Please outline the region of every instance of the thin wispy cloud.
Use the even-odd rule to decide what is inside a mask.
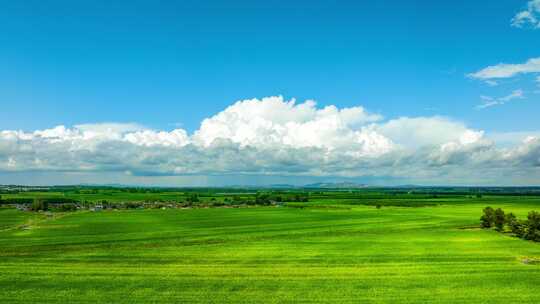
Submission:
[[[532,0],[527,3],[525,10],[520,11],[512,18],[511,23],[512,26],[518,28],[523,28],[527,27],[535,29],[540,29],[540,0]]]
[[[519,89],[515,90],[510,94],[503,97],[498,98],[494,98],[489,96],[481,96],[482,103],[481,104],[476,106],[477,109],[484,109],[489,108],[495,106],[503,105],[511,101],[518,99],[523,99],[525,98],[523,90]]]
[[[485,80],[484,82],[488,85],[492,87],[497,86],[500,84],[496,81],[492,80]]]
[[[500,79],[511,78],[517,76],[521,74],[540,73],[540,57],[536,58],[532,58],[523,63],[515,64],[500,63],[496,65],[486,67],[476,72],[468,74],[467,76],[474,79],[485,81],[491,81],[495,79]]]

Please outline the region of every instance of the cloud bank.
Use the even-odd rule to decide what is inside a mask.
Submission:
[[[509,184],[518,181],[525,183],[540,178],[540,138],[530,135],[517,145],[501,148],[486,136],[482,130],[475,130],[458,121],[443,117],[405,117],[389,120],[360,106],[341,109],[335,106],[318,107],[314,101],[297,102],[279,97],[238,101],[221,112],[202,121],[200,128],[191,134],[182,129],[167,131],[153,130],[137,124],[114,124],[108,123],[76,125],[69,128],[62,126],[30,132],[7,130],[0,131],[0,172],[113,172],[136,176],[243,175],[318,176],[350,177],[380,176],[432,181],[432,183],[488,183]]]

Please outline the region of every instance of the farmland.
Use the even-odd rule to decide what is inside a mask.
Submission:
[[[439,194],[366,192],[310,192],[308,202],[287,202],[282,205],[238,205],[234,208],[208,206],[207,202],[220,201],[237,196],[247,199],[255,195],[251,192],[221,194],[217,191],[199,191],[200,206],[159,209],[106,209],[100,212],[81,210],[73,212],[28,212],[0,207],[0,303],[154,303],[158,302],[199,303],[296,303],[300,302],[335,303],[540,303],[540,264],[533,262],[540,258],[540,244],[488,229],[479,229],[479,218],[485,206],[499,207],[525,219],[529,210],[540,210],[540,196]],[[181,202],[191,195],[180,190],[161,193],[131,193],[109,189],[85,194],[80,192],[33,192],[3,194],[1,198],[61,196],[91,201],[163,200]],[[295,194],[280,192],[285,198]]]

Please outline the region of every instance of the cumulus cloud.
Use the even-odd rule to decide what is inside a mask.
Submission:
[[[494,132],[488,134],[489,138],[493,140],[502,146],[511,147],[524,141],[528,138],[532,137],[536,137],[540,138],[540,131],[515,131],[513,132]]]
[[[396,119],[380,124],[372,126],[380,133],[393,141],[403,147],[414,149],[427,146],[435,146],[450,142],[466,142],[470,141],[466,138],[471,132],[481,134],[481,131],[474,131],[467,128],[463,123],[454,121],[444,117],[435,116],[433,117],[416,117],[414,118],[404,117]]]
[[[536,29],[540,29],[540,0],[532,0],[528,2],[527,1],[527,5],[526,9],[519,12],[513,17],[511,21],[511,26],[519,28],[530,27]]]
[[[359,155],[376,155],[389,151],[392,147],[392,143],[382,136],[363,127],[368,123],[378,121],[383,118],[379,115],[368,113],[361,107],[339,109],[333,105],[318,109],[315,102],[309,100],[303,103],[296,104],[295,100],[284,101],[282,97],[269,97],[261,100],[253,99],[238,102],[216,115],[203,121],[199,130],[194,134],[193,139],[196,144],[207,147],[218,139],[226,139],[243,147],[252,146],[263,148],[281,146],[298,148],[309,147],[323,148],[330,151],[337,150],[346,151]]]
[[[442,182],[462,177],[472,178],[498,167],[492,176],[499,174],[508,179],[516,172],[539,177],[540,140],[534,136],[527,137],[525,141],[501,149],[480,130],[469,128],[463,123],[444,117],[405,117],[388,120],[361,107],[339,108],[335,106],[320,107],[313,101],[298,103],[294,100],[287,101],[280,97],[239,101],[222,111],[204,120],[198,130],[191,134],[182,129],[168,131],[151,129],[135,124],[88,124],[69,127],[62,126],[31,132],[8,130],[0,131],[0,172],[120,172],[134,176],[228,175],[333,176],[353,177],[364,176],[380,176],[418,178]]]
[[[503,105],[513,100],[517,99],[521,99],[525,98],[523,90],[519,89],[515,90],[511,93],[510,94],[503,97],[498,98],[494,98],[489,96],[481,96],[482,102],[481,104],[476,106],[477,109],[484,109],[495,106],[502,105]]]

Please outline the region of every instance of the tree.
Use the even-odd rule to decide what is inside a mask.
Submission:
[[[513,213],[507,213],[505,217],[505,223],[511,231],[511,232],[515,234],[516,236],[521,237],[523,236],[523,225],[516,217]]]
[[[492,227],[494,223],[495,213],[493,208],[488,206],[489,207],[484,208],[483,210],[483,214],[480,219],[481,220],[481,224],[483,228],[490,228]]]
[[[73,204],[63,204],[60,206],[60,210],[63,211],[67,212],[70,211],[74,211],[76,210],[76,206]]]
[[[517,236],[523,239],[526,233],[526,222],[524,221],[516,220],[512,225],[510,228],[512,232],[513,233]]]
[[[494,224],[496,228],[498,231],[502,231],[504,227],[505,221],[505,215],[504,211],[500,208],[498,208],[495,210],[494,217]]]
[[[196,203],[200,202],[199,198],[197,194],[191,194],[185,199],[189,202],[192,203]]]
[[[505,224],[511,227],[512,224],[517,221],[517,220],[516,216],[512,213],[510,212],[505,215]]]
[[[257,193],[255,199],[256,204],[263,205],[269,205],[270,203],[269,195],[265,194],[261,194]]]
[[[540,241],[540,213],[535,211],[531,211],[528,215],[528,219],[526,223],[526,229],[525,238],[529,240]]]
[[[48,204],[46,201],[39,199],[34,199],[33,204],[32,202],[31,210],[34,211],[38,211],[42,210],[44,211],[48,210]]]

